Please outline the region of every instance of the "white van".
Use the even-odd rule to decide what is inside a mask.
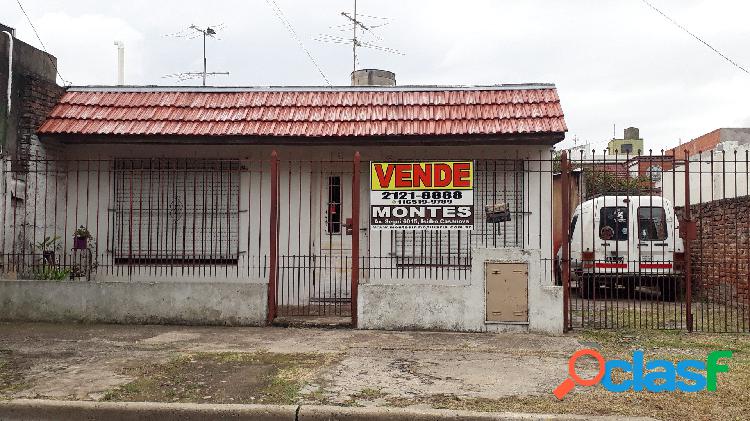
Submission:
[[[617,289],[626,289],[630,298],[635,288],[656,288],[664,300],[673,301],[681,289],[681,275],[684,258],[683,242],[679,235],[679,223],[670,201],[659,196],[601,196],[583,202],[574,211],[570,225],[570,236],[571,280],[577,283],[582,298],[613,297]]]

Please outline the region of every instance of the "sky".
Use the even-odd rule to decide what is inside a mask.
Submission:
[[[647,149],[667,149],[721,127],[750,127],[750,74],[738,69],[639,0],[358,0],[358,13],[364,25],[374,28],[362,41],[401,52],[399,54],[360,47],[357,68],[378,68],[394,71],[399,85],[490,85],[508,83],[555,83],[558,89],[569,130],[561,147],[586,144],[598,150],[629,126],[639,127]],[[61,77],[74,85],[110,85],[116,83],[116,39],[125,42],[125,84],[197,85],[200,79],[181,81],[166,75],[202,69],[202,39],[189,26],[218,26],[218,36],[207,41],[208,71],[229,71],[231,75],[210,77],[209,85],[224,86],[324,85],[328,84],[300,45],[304,45],[332,85],[348,85],[352,64],[351,45],[320,41],[321,37],[351,39],[351,29],[341,12],[352,12],[354,0],[139,0],[117,1],[89,0],[20,0],[48,52],[56,56]],[[652,4],[746,69],[750,69],[750,2],[743,0],[650,0]],[[0,0],[0,22],[16,28],[16,37],[37,47],[41,46],[16,0]],[[274,5],[282,11],[297,39],[274,11]]]

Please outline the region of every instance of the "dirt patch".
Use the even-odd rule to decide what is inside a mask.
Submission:
[[[262,352],[248,353],[224,352],[222,353],[197,353],[177,356],[165,364],[152,364],[123,370],[123,374],[134,376],[136,380],[107,392],[103,399],[114,401],[145,401],[168,402],[293,404],[298,402],[300,389],[321,369],[331,364],[335,358],[334,354],[305,353],[281,354]]]
[[[0,350],[0,399],[24,387],[24,381],[23,370],[14,359],[10,350]]]

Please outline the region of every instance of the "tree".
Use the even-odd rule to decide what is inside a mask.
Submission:
[[[642,176],[633,177],[627,176],[620,176],[616,173],[601,171],[597,171],[590,168],[584,168],[584,179],[588,198],[605,195],[642,195],[651,191],[651,183],[648,177]]]

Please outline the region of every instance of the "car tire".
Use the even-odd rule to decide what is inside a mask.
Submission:
[[[662,301],[669,302],[674,302],[677,296],[677,284],[676,280],[672,279],[663,279],[659,284],[659,289],[661,296]]]
[[[580,293],[581,297],[585,299],[589,299],[594,298],[594,292],[596,288],[596,283],[592,277],[588,276],[582,276],[580,283]]]

